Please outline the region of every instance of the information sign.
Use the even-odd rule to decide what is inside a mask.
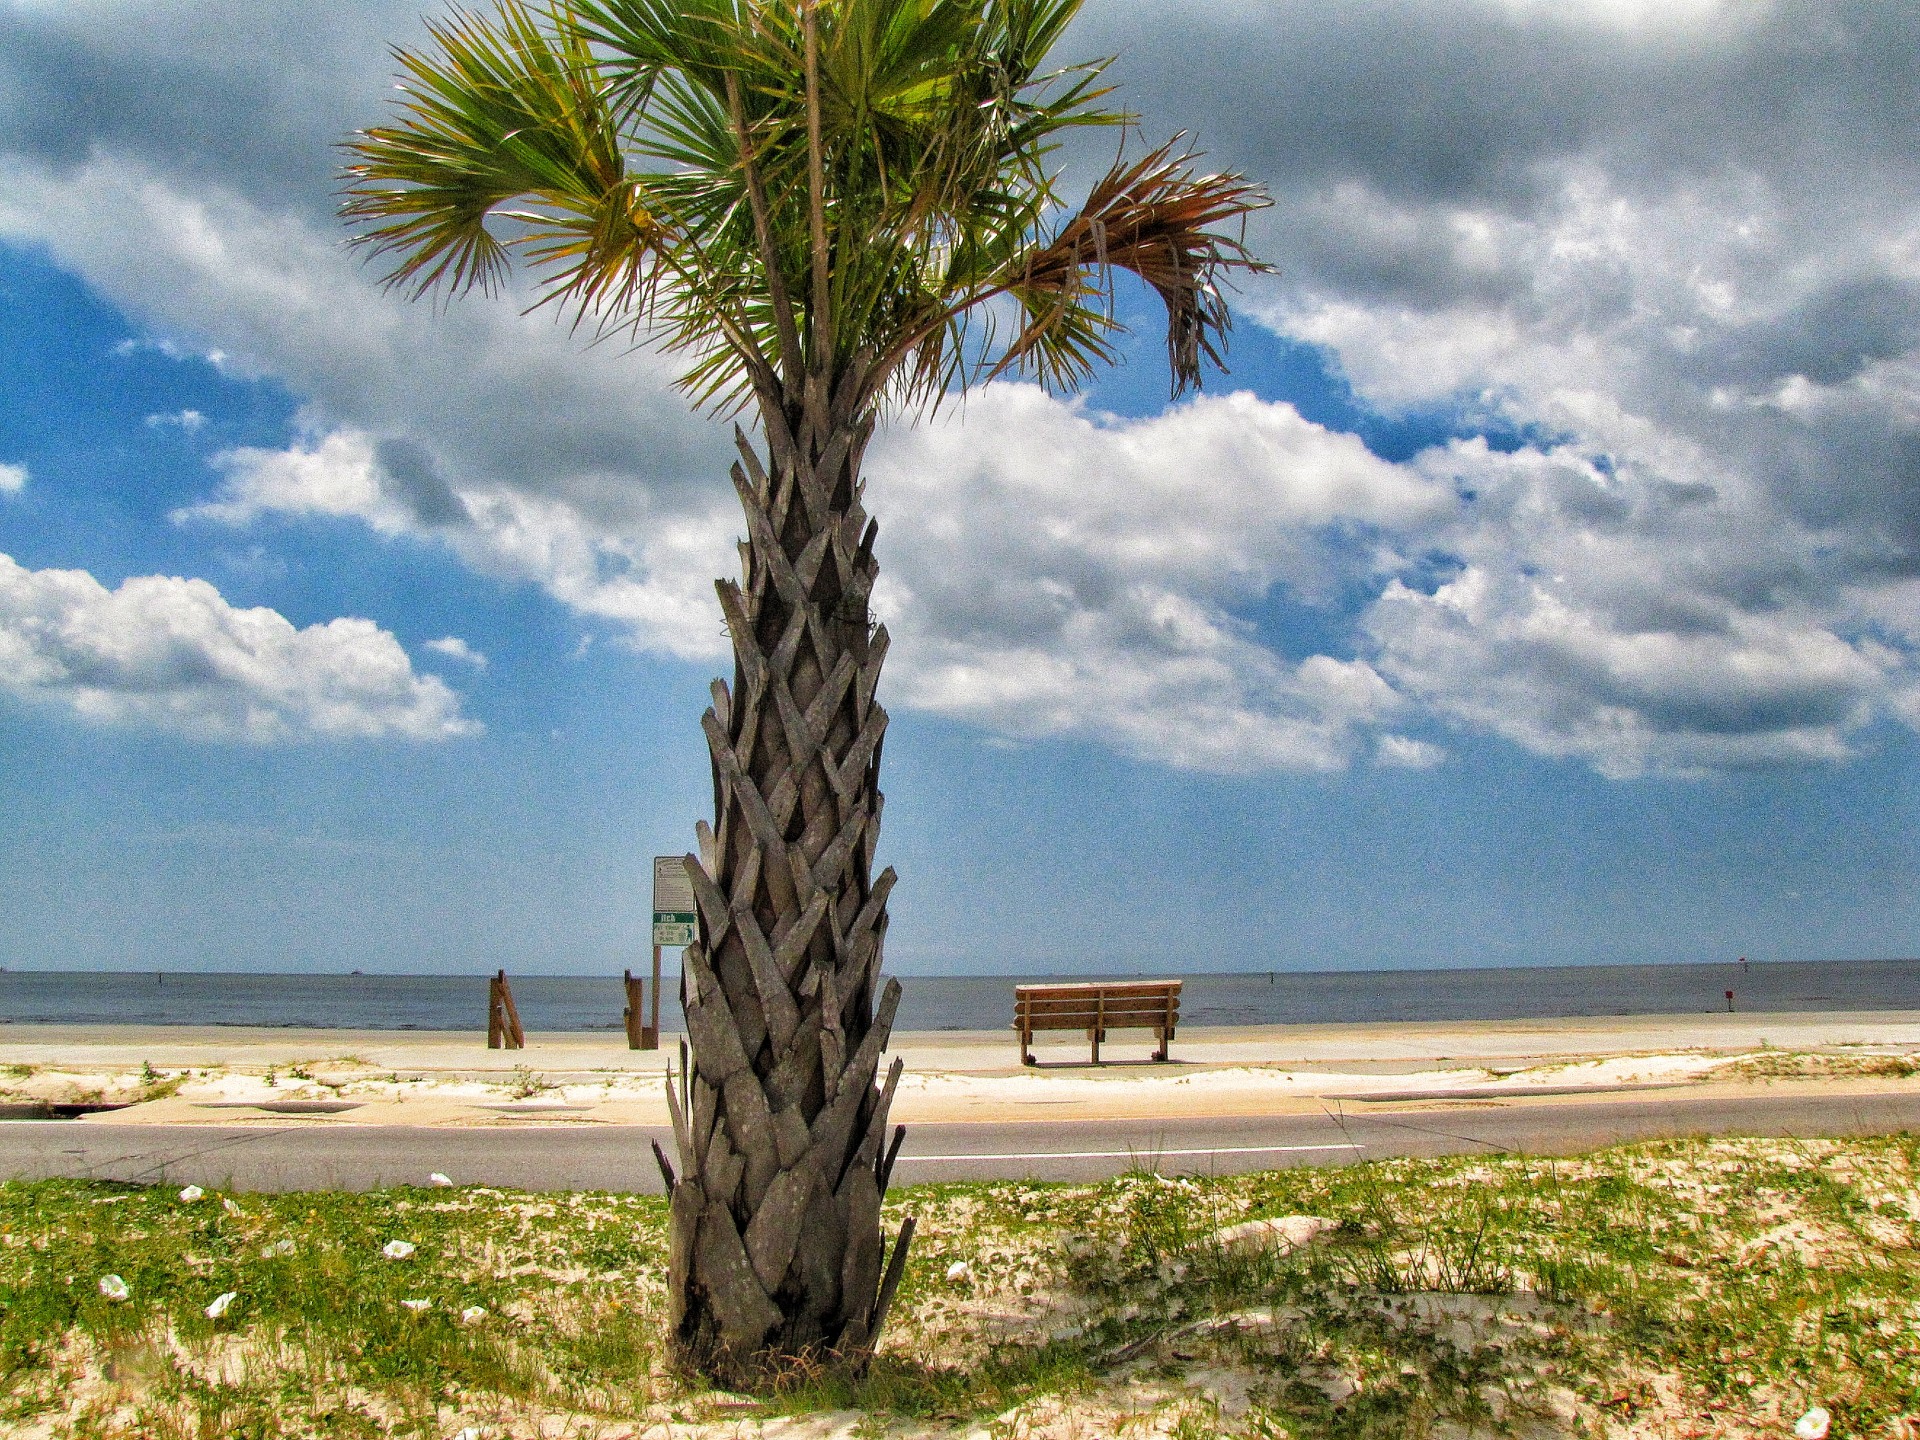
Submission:
[[[684,856],[660,856],[654,858],[652,944],[656,946],[688,946],[696,941],[697,914],[692,884],[687,874]]]

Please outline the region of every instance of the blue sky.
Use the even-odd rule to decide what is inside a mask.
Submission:
[[[1640,4],[1133,5],[1094,5],[1069,45],[1107,54],[1150,135],[1186,128],[1278,198],[1248,237],[1280,270],[1242,290],[1230,375],[1171,407],[1150,298],[1123,294],[1128,360],[1073,403],[1004,385],[876,441],[869,469],[890,630],[884,858],[899,867],[889,965],[901,973],[1377,967],[1890,956],[1920,951],[1920,495],[1920,201],[1913,19],[1889,7]],[[614,972],[644,957],[650,855],[685,849],[710,797],[697,718],[725,655],[710,584],[737,532],[720,428],[686,415],[657,356],[588,351],[508,297],[433,310],[381,293],[331,219],[331,141],[380,115],[391,41],[419,38],[409,6],[182,0],[159,16],[120,0],[79,7],[0,0],[0,915],[0,965],[19,968]]]

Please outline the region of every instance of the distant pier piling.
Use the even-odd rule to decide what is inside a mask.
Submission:
[[[525,1049],[525,1037],[504,969],[500,969],[489,983],[488,1049]]]
[[[628,1046],[630,1050],[648,1049],[645,1019],[644,979],[635,977],[629,969],[623,972],[626,1000],[623,1016]]]

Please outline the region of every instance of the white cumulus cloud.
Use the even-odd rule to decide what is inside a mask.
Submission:
[[[24,465],[0,463],[0,492],[17,492],[24,488],[29,477],[28,469]]]
[[[144,725],[202,738],[259,742],[392,736],[413,740],[442,740],[478,732],[478,723],[461,716],[458,696],[436,677],[417,675],[399,641],[367,619],[348,617],[300,628],[269,608],[234,608],[207,581],[161,576],[131,577],[111,591],[84,570],[30,570],[0,554],[0,687],[26,700],[62,705],[93,721]]]
[[[206,416],[198,410],[188,408],[177,412],[148,414],[145,418],[145,423],[149,428],[176,427],[188,434],[197,434],[206,425]]]
[[[690,658],[717,658],[726,652],[712,580],[729,558],[739,522],[730,486],[723,495],[719,473],[706,494],[656,496],[635,483],[608,478],[601,493],[553,494],[525,486],[445,480],[416,446],[398,440],[382,444],[364,431],[348,428],[306,435],[284,450],[243,447],[219,453],[211,462],[225,477],[214,498],[174,512],[175,521],[245,525],[265,515],[354,518],[383,535],[445,545],[480,573],[538,584],[573,610],[622,625],[641,647]]]
[[[490,663],[486,655],[474,649],[461,637],[452,635],[425,642],[425,649],[472,666],[477,669],[485,669]]]
[[[1317,595],[1330,581],[1329,537],[1389,568],[1399,563],[1388,538],[1397,530],[1437,523],[1453,510],[1453,491],[1435,480],[1376,458],[1357,440],[1304,420],[1292,406],[1240,394],[1200,397],[1151,419],[1130,421],[1097,415],[1026,385],[992,385],[932,423],[896,427],[876,442],[870,468],[886,567],[876,601],[896,638],[891,683],[904,703],[973,721],[1010,736],[1084,735],[1163,763],[1224,773],[1333,768],[1348,762],[1361,732],[1400,709],[1401,700],[1365,660],[1282,654],[1237,613],[1278,586]]]
[[[1390,767],[1417,770],[1430,769],[1444,762],[1448,755],[1444,747],[1404,735],[1383,734],[1378,737],[1376,748],[1377,763]]]

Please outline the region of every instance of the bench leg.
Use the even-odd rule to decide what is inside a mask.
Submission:
[[[1157,1061],[1164,1062],[1169,1059],[1169,1047],[1171,1035],[1170,1030],[1162,1028],[1159,1032],[1159,1047],[1153,1058]]]
[[[1100,1062],[1099,1046],[1104,1033],[1096,1027],[1088,1031],[1091,1048],[1091,1063],[1097,1066]]]
[[[1036,1063],[1031,1056],[1029,1050],[1031,1038],[1031,1032],[1022,1030],[1020,1034],[1021,1058],[1023,1066],[1032,1066]]]

